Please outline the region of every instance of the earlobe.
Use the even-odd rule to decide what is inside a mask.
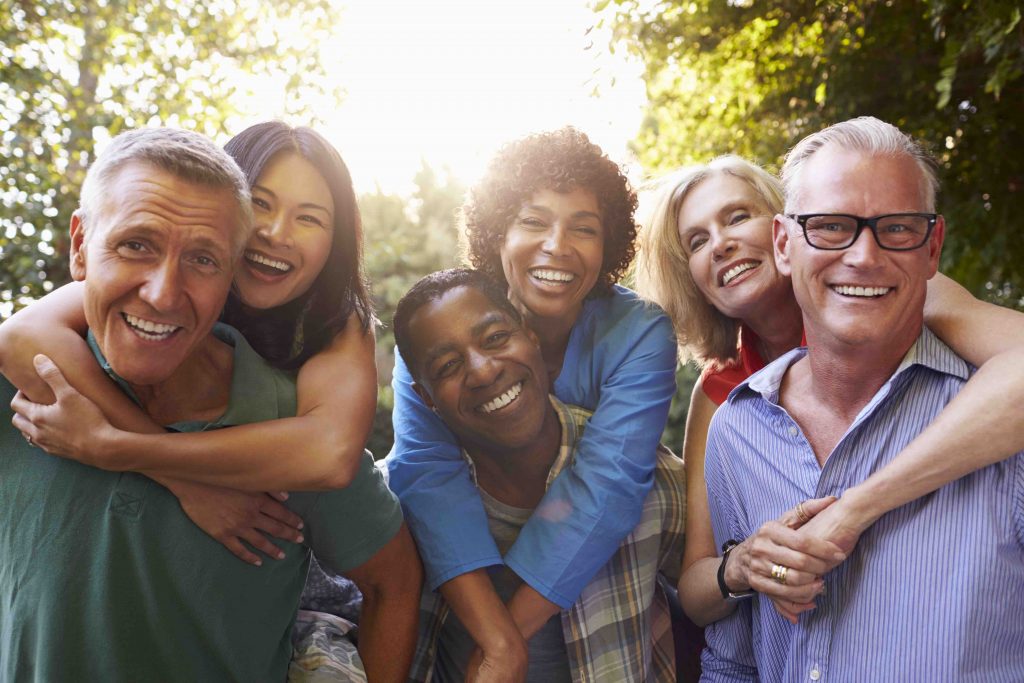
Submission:
[[[777,269],[782,275],[791,276],[791,271],[788,259],[789,235],[785,222],[786,218],[777,214],[774,218],[772,223],[774,255]]]
[[[70,223],[70,237],[71,237],[69,269],[73,279],[77,281],[81,281],[85,278],[86,270],[85,247],[85,227],[79,210],[76,210],[72,215]]]

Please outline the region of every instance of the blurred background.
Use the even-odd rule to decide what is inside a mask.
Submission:
[[[948,219],[942,270],[985,299],[1024,310],[1024,55],[1024,26],[1017,0],[825,1],[489,0],[207,0],[0,0],[0,319],[67,281],[67,227],[86,167],[112,136],[127,128],[166,125],[199,130],[221,143],[255,122],[275,118],[316,128],[338,148],[353,173],[364,223],[366,264],[382,326],[378,333],[379,410],[370,448],[380,457],[390,449],[391,316],[397,299],[423,274],[458,263],[455,215],[463,194],[501,143],[533,131],[575,124],[625,167],[636,184],[678,166],[735,151],[776,171],[792,142],[835,121],[869,113],[891,122],[925,142],[943,163],[939,209]],[[664,441],[678,452],[694,369],[679,368],[680,387]]]

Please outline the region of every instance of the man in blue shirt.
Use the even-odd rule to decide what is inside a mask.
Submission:
[[[892,126],[870,117],[840,123],[805,139],[792,150],[782,171],[787,195],[786,215],[776,215],[773,226],[778,270],[790,278],[802,311],[808,348],[794,350],[738,386],[714,418],[708,436],[706,475],[715,538],[721,544],[746,538],[805,499],[839,495],[885,465],[931,421],[958,392],[974,370],[922,326],[926,283],[936,272],[945,226],[933,209],[937,183],[934,163],[916,143]],[[764,596],[757,596],[708,629],[703,678],[710,681],[1024,680],[1024,560],[1024,461],[1019,453],[886,514],[862,535],[850,559],[825,576],[815,607],[789,624]],[[781,563],[750,568],[788,586],[817,584],[820,578]]]

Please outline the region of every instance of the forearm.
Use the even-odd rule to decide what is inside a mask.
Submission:
[[[108,469],[134,471],[151,476],[163,476],[249,491],[280,490],[312,490],[342,488],[350,483],[363,452],[363,441],[336,428],[340,419],[328,420],[315,416],[301,416],[202,432],[152,435],[117,431],[105,446]]]
[[[422,570],[414,545],[404,524],[394,538],[367,563],[346,574],[356,583],[363,595],[363,605],[360,617],[358,650],[369,681],[386,683],[406,680],[415,650],[420,596],[422,585]]]
[[[922,432],[888,465],[845,493],[838,503],[853,522],[861,529],[866,528],[885,513],[976,470],[1001,461],[1024,449],[1024,349],[1013,349],[998,355],[985,363],[931,424]]]
[[[735,611],[735,605],[723,599],[717,581],[717,572],[722,558],[716,557],[705,557],[693,562],[684,572],[678,585],[680,602],[687,616],[696,624],[702,627],[719,620]],[[736,585],[727,582],[728,587],[735,592],[747,591],[750,585],[742,585],[743,581],[736,581]]]
[[[478,569],[461,575],[442,584],[439,591],[479,648],[489,657],[498,660],[509,657],[526,656],[526,638],[520,631],[509,610],[497,594],[486,569]]]
[[[524,583],[516,591],[508,603],[508,611],[516,627],[524,640],[529,641],[541,627],[560,611],[559,606],[545,598],[529,585]]]

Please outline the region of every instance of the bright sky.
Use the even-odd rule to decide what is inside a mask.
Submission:
[[[639,128],[645,99],[641,65],[619,51],[610,55],[607,30],[590,28],[598,18],[583,0],[342,0],[343,11],[335,41],[322,47],[326,71],[348,92],[340,109],[320,113],[327,124],[319,128],[338,148],[353,173],[357,191],[370,191],[377,183],[386,191],[407,193],[423,158],[437,169],[447,166],[464,182],[472,182],[501,143],[529,132],[554,128],[570,123],[582,129],[616,161],[629,162],[627,144]],[[267,91],[267,106],[252,122],[265,119],[278,94]]]

